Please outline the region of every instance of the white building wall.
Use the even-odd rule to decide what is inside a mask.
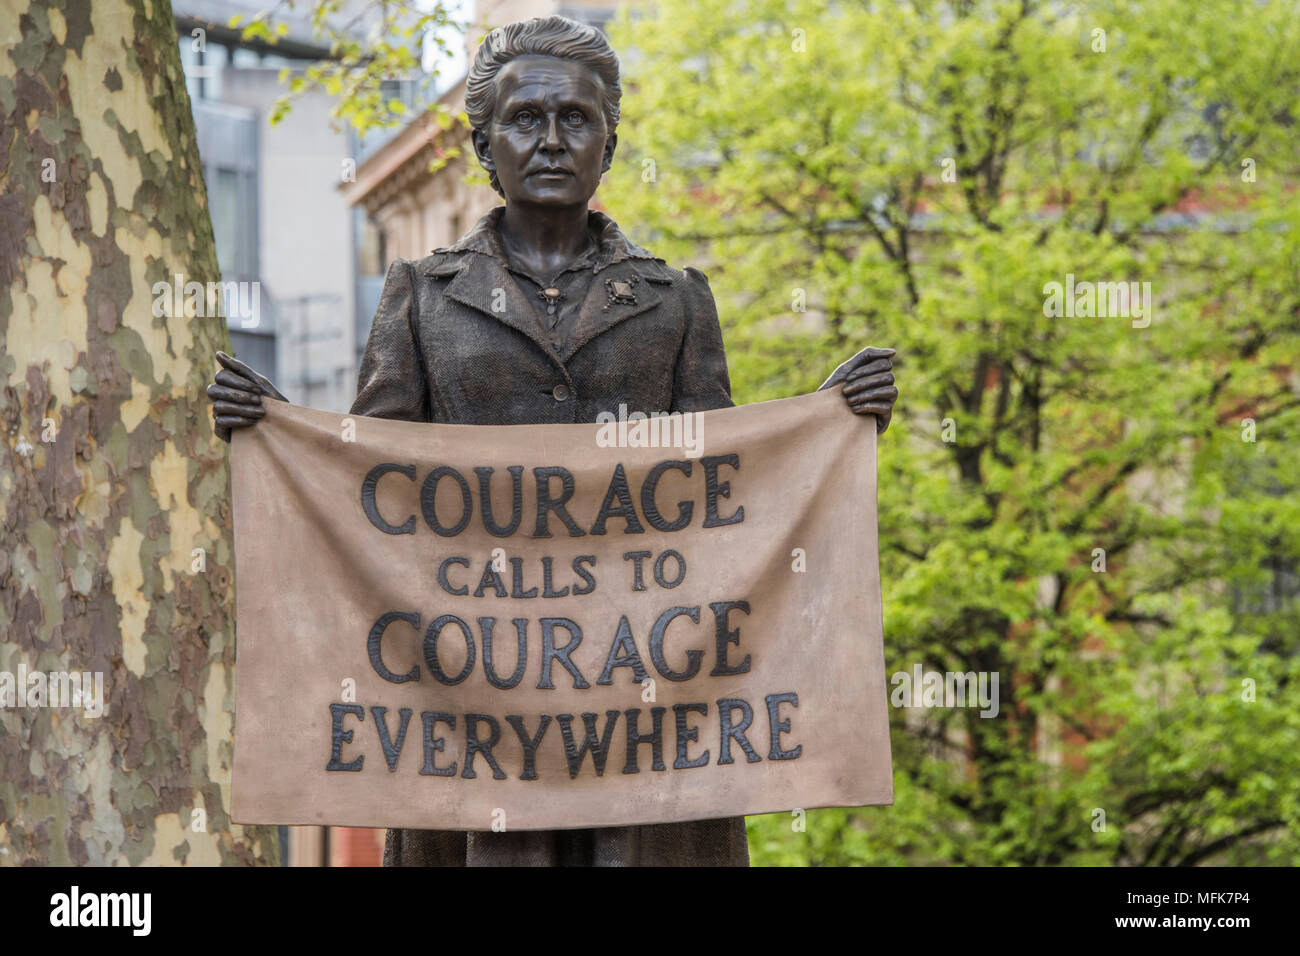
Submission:
[[[256,109],[262,118],[259,130],[259,197],[260,275],[264,290],[275,304],[278,339],[278,368],[267,374],[293,403],[326,410],[346,411],[352,402],[356,379],[354,331],[355,265],[351,209],[337,189],[342,177],[344,161],[353,158],[347,131],[332,131],[329,113],[333,102],[322,94],[310,94],[295,101],[288,115],[274,128],[265,120],[273,103],[285,91],[278,79],[278,68],[226,70],[223,77],[222,100]]]

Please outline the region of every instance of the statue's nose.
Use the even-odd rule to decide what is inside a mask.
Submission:
[[[557,115],[552,114],[547,119],[544,127],[541,149],[548,154],[563,152],[565,148],[560,135],[560,130]]]

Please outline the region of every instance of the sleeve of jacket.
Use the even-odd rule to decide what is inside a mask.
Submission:
[[[704,273],[691,267],[685,267],[684,298],[686,330],[675,368],[672,412],[694,412],[735,406],[731,396],[729,373],[715,301]]]
[[[358,377],[357,395],[350,413],[381,418],[424,422],[430,420],[428,383],[419,343],[414,306],[414,270],[409,260],[399,258],[392,263],[386,276],[379,303],[369,334]]]

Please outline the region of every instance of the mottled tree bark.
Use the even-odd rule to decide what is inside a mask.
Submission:
[[[233,720],[234,562],[225,446],[215,440],[203,393],[218,348],[229,348],[224,319],[154,314],[152,287],[176,274],[204,283],[220,279],[194,130],[169,0],[5,0],[0,10],[0,457],[0,671],[103,671],[105,712],[98,720],[68,706],[0,710],[0,863],[275,864],[280,857],[274,830],[233,826],[228,816]]]

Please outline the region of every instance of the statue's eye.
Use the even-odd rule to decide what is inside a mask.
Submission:
[[[515,117],[515,122],[521,126],[529,126],[533,124],[536,118],[534,113],[529,110],[520,110]]]
[[[566,122],[572,125],[580,125],[584,123],[586,119],[585,114],[578,110],[571,110],[566,115]]]

